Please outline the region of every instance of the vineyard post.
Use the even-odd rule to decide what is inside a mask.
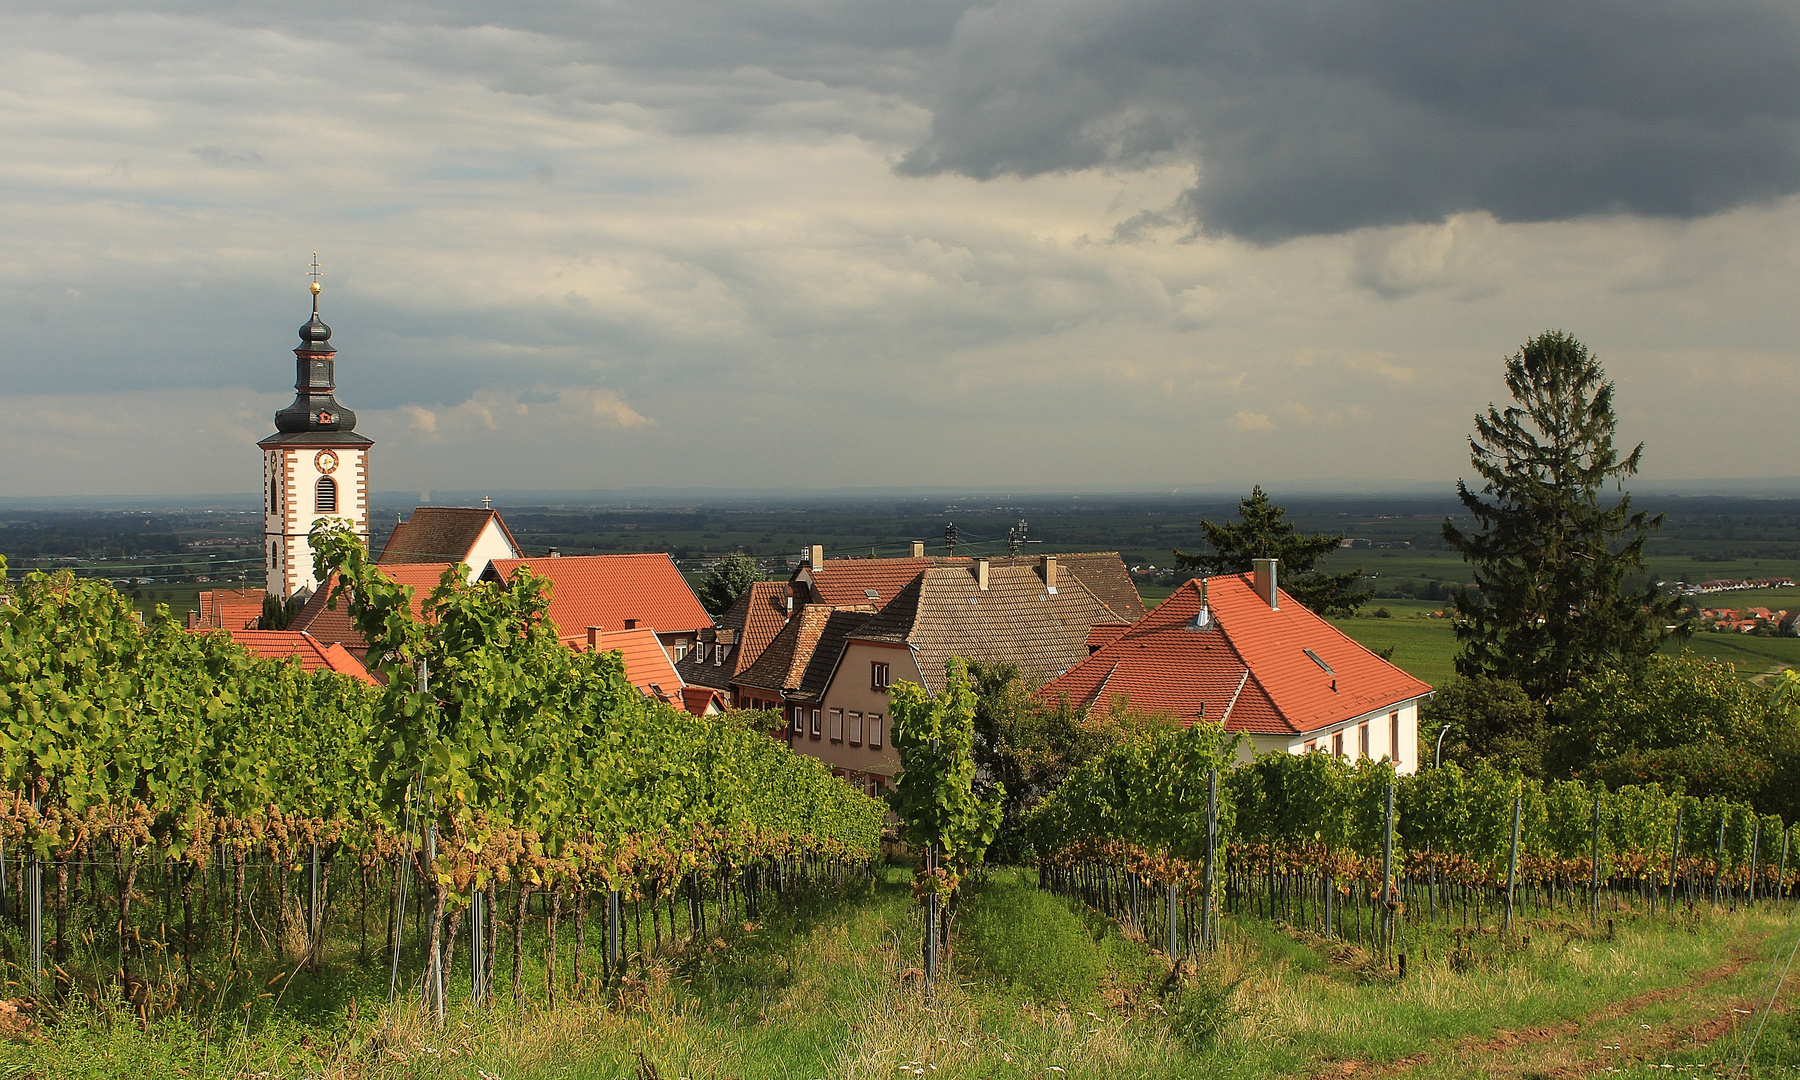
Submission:
[[[1776,894],[1777,898],[1784,896],[1786,891],[1785,876],[1785,868],[1787,860],[1790,833],[1789,827],[1784,824],[1782,838],[1782,853],[1776,881]]]
[[[1756,877],[1759,853],[1760,833],[1760,816],[1754,820],[1753,831],[1752,850],[1750,858],[1748,881],[1749,879],[1747,903],[1753,908],[1756,898]]]
[[[927,896],[926,937],[924,951],[924,979],[928,989],[933,988],[937,972],[939,908],[939,895],[936,890],[938,863],[937,844],[933,842],[927,846],[926,859],[926,870],[933,889]]]
[[[1179,940],[1177,934],[1178,900],[1178,885],[1172,881],[1167,885],[1167,954],[1172,963],[1179,958]]]
[[[609,891],[608,898],[607,924],[609,973],[612,977],[617,978],[620,970],[620,932],[622,916],[621,891],[615,888]]]
[[[320,949],[319,937],[320,925],[319,900],[319,847],[315,839],[310,846],[308,917],[308,954],[310,962],[315,962]]]
[[[1386,787],[1384,837],[1383,841],[1382,922],[1382,946],[1385,961],[1392,958],[1396,918],[1394,906],[1393,873],[1393,852],[1395,785],[1390,782]]]
[[[482,972],[484,968],[483,946],[485,942],[484,929],[484,908],[485,894],[480,888],[472,889],[470,912],[470,933],[471,1004],[478,1007],[484,1003]]]
[[[1716,906],[1721,900],[1722,876],[1724,856],[1724,842],[1726,826],[1726,817],[1725,810],[1721,809],[1716,851],[1711,902]]]
[[[1505,901],[1503,934],[1509,934],[1512,920],[1522,806],[1522,795],[1515,796]]]
[[[1669,874],[1669,898],[1667,906],[1667,913],[1673,916],[1675,906],[1677,873],[1682,836],[1682,825],[1683,809],[1678,802],[1674,825],[1674,835]]]
[[[10,913],[8,909],[9,892],[8,887],[8,875],[5,870],[6,864],[4,837],[0,837],[0,920],[4,920]]]
[[[1601,816],[1601,798],[1597,793],[1594,800],[1591,857],[1591,926],[1597,926],[1599,886],[1599,867],[1598,856]]]
[[[1202,924],[1202,940],[1210,952],[1216,947],[1216,937],[1214,908],[1215,878],[1215,859],[1218,825],[1218,769],[1210,769],[1208,778],[1207,823],[1204,870],[1204,888]]]
[[[434,904],[432,915],[433,924],[429,935],[431,947],[429,981],[427,990],[437,1029],[442,1029],[445,1022],[444,977],[442,962],[442,943],[436,917],[442,905]],[[435,864],[437,832],[435,819],[427,822],[425,834],[426,865],[435,880],[437,873]],[[434,880],[434,894],[444,887],[441,881]]]
[[[34,994],[42,994],[43,958],[42,925],[42,860],[34,854],[31,858],[27,877],[28,905],[28,934],[30,941],[31,965]]]

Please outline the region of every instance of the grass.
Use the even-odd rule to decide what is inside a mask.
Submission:
[[[1790,910],[1710,911],[1674,922],[1617,912],[1617,936],[1548,918],[1524,926],[1529,942],[1480,938],[1452,965],[1447,931],[1423,930],[1414,936],[1408,977],[1376,969],[1358,949],[1264,922],[1227,919],[1223,944],[1180,996],[1164,993],[1169,965],[1119,926],[1034,887],[1024,871],[995,871],[962,904],[946,979],[929,995],[917,979],[919,919],[905,870],[888,869],[872,883],[803,896],[751,927],[729,927],[701,948],[664,952],[640,980],[545,1005],[477,1012],[458,1006],[439,1033],[410,1005],[388,1014],[381,1001],[346,993],[333,1008],[273,1004],[274,992],[214,1014],[161,1016],[141,1028],[131,1013],[75,1003],[50,1021],[47,1035],[0,1042],[0,1073],[46,1077],[506,1077],[708,1077],[1276,1077],[1387,1063],[1423,1077],[1547,1073],[1602,1055],[1601,1045],[1676,1039],[1750,998],[1793,919]],[[1779,1016],[1760,1054],[1790,1064],[1800,1031]],[[1492,1045],[1495,1031],[1557,1030],[1554,1039]],[[1663,997],[1596,1019],[1605,1003],[1660,992]],[[1204,1038],[1181,1039],[1200,1008]],[[1723,976],[1717,969],[1736,954],[1748,962]]]

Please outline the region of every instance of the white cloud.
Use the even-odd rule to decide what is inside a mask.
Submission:
[[[253,491],[260,469],[254,446],[287,396],[311,250],[319,249],[342,398],[374,439],[377,488],[916,485],[1172,486],[1337,477],[1439,479],[1465,472],[1469,417],[1501,393],[1499,360],[1535,331],[1563,327],[1597,349],[1653,475],[1788,474],[1800,443],[1782,407],[1800,388],[1789,299],[1800,280],[1800,205],[1789,199],[1678,224],[1607,215],[1526,226],[1483,214],[1260,246],[1194,234],[1173,209],[1196,177],[1189,161],[996,178],[897,176],[893,163],[930,135],[925,86],[957,21],[955,10],[922,2],[897,9],[617,3],[587,8],[226,7],[169,13],[23,6],[0,18],[11,52],[0,78],[0,225],[10,245],[0,269],[0,403],[17,419],[0,433],[7,491]],[[1764,432],[1759,458],[1686,435],[1721,422]]]

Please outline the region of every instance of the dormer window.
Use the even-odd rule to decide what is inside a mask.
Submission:
[[[337,493],[337,486],[335,480],[329,476],[321,476],[317,483],[315,501],[315,513],[336,513],[338,504]]]

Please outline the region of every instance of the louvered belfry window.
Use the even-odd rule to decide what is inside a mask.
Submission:
[[[324,476],[319,479],[316,487],[315,512],[322,513],[337,513],[337,486],[335,480],[329,476]]]

